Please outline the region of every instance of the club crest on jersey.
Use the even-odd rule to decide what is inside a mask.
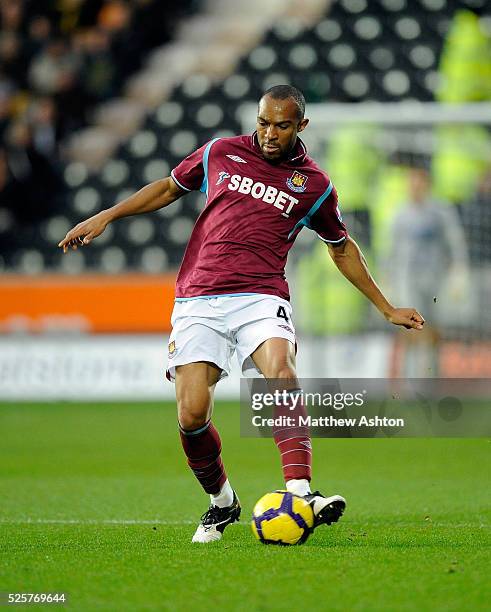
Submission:
[[[306,189],[305,185],[308,179],[308,177],[295,170],[291,177],[287,179],[286,183],[289,188],[293,191],[298,193],[299,192],[304,192]]]
[[[216,185],[220,185],[222,183],[228,178],[230,178],[231,175],[228,173],[224,171],[221,171],[218,176],[218,181],[217,179]]]
[[[176,351],[176,346],[175,341],[173,341],[169,343],[168,348],[168,354],[169,358],[172,358],[174,355]]]

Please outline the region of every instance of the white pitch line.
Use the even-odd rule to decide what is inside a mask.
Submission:
[[[16,524],[20,525],[33,524],[75,525],[164,525],[168,526],[191,525],[196,525],[198,521],[187,520],[173,521],[159,519],[149,520],[127,519],[75,519],[54,519],[30,518],[18,519],[0,518],[0,524]],[[246,525],[248,522],[240,521],[239,524]]]

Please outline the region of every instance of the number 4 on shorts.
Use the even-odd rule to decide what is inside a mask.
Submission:
[[[289,320],[284,306],[279,306],[278,309],[276,317],[283,318],[288,324]]]

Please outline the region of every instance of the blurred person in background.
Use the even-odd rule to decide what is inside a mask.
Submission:
[[[469,254],[471,263],[479,267],[491,264],[491,167],[481,180],[475,194],[472,197],[462,208],[463,212],[463,222],[469,247]]]
[[[393,221],[391,236],[392,243],[388,263],[390,281],[395,299],[403,301],[410,298],[418,310],[425,313],[426,323],[424,330],[416,336],[410,335],[398,336],[397,349],[402,349],[402,374],[408,378],[439,377],[439,349],[442,335],[438,325],[436,301],[449,280],[452,287],[451,295],[456,298],[461,297],[464,277],[468,268],[468,259],[463,228],[456,211],[449,205],[434,200],[431,195],[431,178],[426,168],[415,165],[409,169],[408,181],[409,199],[398,212]]]
[[[26,83],[25,77],[28,64],[28,59],[23,50],[22,41],[19,35],[15,32],[4,31],[6,32],[0,32],[0,64],[2,72],[6,77],[16,81],[20,85],[24,87]]]
[[[52,97],[46,96],[36,99],[31,103],[28,114],[31,132],[32,144],[35,150],[42,155],[50,159],[55,159],[57,152],[57,146],[61,136],[61,126],[58,117],[58,112],[54,101]]]
[[[142,54],[148,47],[145,41],[146,31],[138,27],[136,11],[133,3],[129,3],[124,0],[105,0],[97,19],[98,27],[109,36],[111,41],[111,52],[117,68],[116,80],[119,88],[126,78],[141,66]],[[165,37],[165,21],[162,25],[161,40]]]
[[[64,39],[58,37],[49,41],[39,54],[33,60],[29,69],[29,84],[32,89],[38,93],[50,95],[58,92],[65,87],[68,80],[73,80],[77,74],[80,67],[80,58],[74,53],[70,49]]]
[[[118,70],[117,81],[120,86],[125,78],[140,66],[140,53],[143,46],[143,42],[144,32],[134,27],[134,11],[133,6],[123,0],[105,0],[97,19],[98,27],[110,37],[111,43],[111,49],[113,57],[118,59],[117,64]]]
[[[41,14],[39,15],[34,15],[28,23],[27,36],[24,42],[24,46],[30,63],[35,56],[39,54],[49,41],[53,31],[53,26],[48,16]]]
[[[4,196],[3,200],[18,223],[20,225],[30,226],[50,216],[56,209],[58,201],[57,199],[63,188],[62,180],[56,167],[49,158],[36,150],[33,143],[31,130],[29,124],[24,120],[17,120],[10,125],[6,134],[6,146],[5,151],[8,170],[8,179],[4,188],[8,190],[8,198]]]
[[[89,104],[93,104],[104,100],[115,94],[115,81],[117,72],[116,65],[112,59],[111,48],[111,42],[109,34],[106,30],[98,27],[92,27],[83,32],[80,36],[80,45],[82,52],[82,56],[83,66],[81,72],[81,76],[82,86],[86,95]]]
[[[82,65],[82,57],[73,47],[71,42],[60,37],[56,37],[48,42],[45,48],[32,60],[29,70],[29,83],[34,93],[43,96],[51,96],[57,108],[62,109],[63,113],[63,125],[65,130],[70,131],[83,126],[86,121],[86,112],[88,101],[82,86],[80,76]]]
[[[0,3],[0,30],[3,32],[20,32],[24,26],[25,18],[25,0],[2,0]]]

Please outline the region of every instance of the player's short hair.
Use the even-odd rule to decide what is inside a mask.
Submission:
[[[291,98],[295,101],[298,109],[298,119],[301,120],[304,118],[305,110],[305,98],[301,91],[295,87],[290,85],[275,85],[264,92],[262,98],[268,96],[274,99],[279,99],[283,100]]]

